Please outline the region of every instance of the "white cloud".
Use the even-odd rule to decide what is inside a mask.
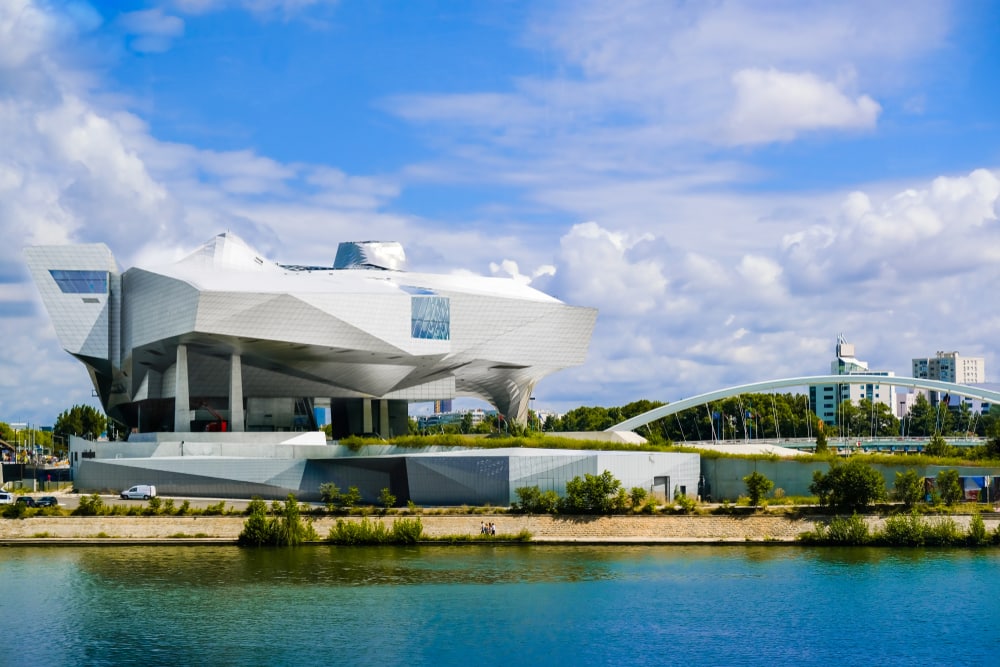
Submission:
[[[732,79],[736,92],[736,103],[729,120],[730,140],[737,144],[750,144],[791,140],[803,132],[824,129],[870,129],[874,127],[881,109],[880,105],[866,95],[850,98],[834,84],[820,79],[812,73],[795,73],[772,70],[745,69],[734,74]]]
[[[755,255],[745,255],[736,270],[742,280],[757,290],[776,290],[783,293],[783,288],[780,282],[782,274],[782,268],[775,262],[768,258]],[[777,292],[770,297],[779,296]]]
[[[655,259],[636,260],[631,256],[637,245],[653,240],[648,236],[633,238],[621,233],[607,230],[592,221],[576,225],[561,239],[556,263],[555,286],[561,297],[570,302],[594,306],[609,314],[635,313],[642,314],[654,308],[665,293],[668,283]]]
[[[621,404],[639,398],[670,400],[752,380],[825,372],[837,333],[843,330],[873,364],[905,372],[910,357],[945,348],[986,355],[1000,325],[987,295],[1000,276],[1000,172],[995,169],[796,193],[728,187],[751,183],[762,175],[736,158],[715,153],[726,140],[781,141],[819,130],[856,132],[872,127],[880,117],[876,103],[913,97],[905,83],[915,58],[939,46],[949,22],[938,4],[798,3],[795,13],[752,3],[565,3],[535,25],[530,41],[544,51],[556,74],[515,79],[502,89],[390,98],[401,116],[433,126],[440,151],[389,176],[359,176],[332,166],[286,162],[248,148],[225,151],[163,141],[92,72],[76,70],[63,46],[83,29],[32,2],[14,0],[0,4],[0,229],[8,244],[107,241],[124,267],[140,259],[172,260],[220,230],[233,229],[274,259],[304,263],[332,262],[338,241],[378,238],[403,242],[411,269],[501,274],[541,287],[569,303],[601,309],[588,363],[545,380],[536,393],[577,404]],[[0,320],[0,333],[11,345],[0,376],[32,379],[0,395],[0,416],[30,412],[55,400],[57,411],[90,395],[84,369],[59,349],[45,315],[25,314],[24,299],[35,295],[17,270],[0,268],[10,288],[0,289],[0,310],[21,314]],[[478,182],[510,187],[492,206],[455,211],[462,223],[449,225],[388,209],[408,189],[427,183],[456,187]],[[241,6],[280,15],[305,3],[188,1],[170,5],[186,15]],[[182,39],[165,11],[151,16],[145,32]],[[734,109],[744,112],[738,134],[729,135]],[[597,220],[571,226],[566,220]]]
[[[436,167],[457,177],[474,175],[492,182],[529,169],[555,189],[586,174],[625,173],[637,178],[663,173],[665,151],[671,151],[670,168],[692,163],[724,141],[748,145],[793,140],[808,131],[849,132],[873,128],[882,108],[875,99],[900,93],[915,76],[914,62],[943,45],[951,22],[946,2],[895,4],[801,2],[793,7],[741,2],[681,3],[637,1],[621,3],[591,2],[558,3],[536,11],[529,27],[528,43],[554,64],[550,77],[524,76],[511,80],[504,90],[391,96],[383,104],[402,118],[434,125],[436,142],[449,142],[465,158],[450,164],[442,160]],[[498,157],[514,149],[532,157],[527,163],[510,166]]]
[[[130,45],[133,50],[141,52],[159,52],[166,51],[171,45],[174,39],[181,37],[184,32],[184,21],[178,17],[165,14],[161,8],[122,13],[116,21],[131,36]]]
[[[228,9],[240,9],[248,11],[260,17],[269,17],[278,14],[287,19],[310,7],[324,5],[333,5],[338,4],[339,0],[172,0],[171,4],[180,11],[192,14],[202,14],[221,11]]]

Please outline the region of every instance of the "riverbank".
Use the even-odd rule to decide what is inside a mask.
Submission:
[[[479,534],[482,520],[495,523],[497,533],[515,534],[523,530],[531,534],[533,543],[610,544],[754,544],[794,543],[800,534],[815,530],[817,524],[827,523],[831,517],[813,516],[805,518],[763,514],[746,516],[661,516],[627,515],[606,516],[484,515],[420,515],[424,534],[430,538]],[[241,516],[70,516],[66,517],[34,516],[29,518],[0,520],[0,545],[119,544],[208,544],[235,543],[246,517]],[[313,525],[320,536],[325,537],[339,517],[315,517]],[[994,531],[1000,523],[1000,514],[983,515],[986,530]],[[968,530],[971,515],[949,515],[960,530]],[[884,516],[865,516],[870,531],[884,526]],[[391,525],[394,515],[380,519]],[[360,517],[352,516],[346,520],[360,521]]]

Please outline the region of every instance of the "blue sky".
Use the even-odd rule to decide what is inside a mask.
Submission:
[[[619,404],[642,398],[671,400],[743,382],[826,372],[839,332],[875,367],[907,374],[910,359],[947,349],[986,358],[988,380],[998,368],[993,344],[1000,325],[992,295],[1000,268],[999,4],[985,1],[945,2],[378,2],[303,0],[181,0],[117,2],[10,0],[0,4],[0,233],[10,249],[45,243],[105,242],[123,266],[182,255],[220,231],[232,230],[279,262],[329,263],[340,241],[375,238],[403,242],[411,269],[515,276],[570,303],[600,308],[588,362],[544,380],[535,391],[539,410]],[[92,400],[85,370],[60,349],[19,255],[0,263],[0,420],[50,423],[66,406]]]

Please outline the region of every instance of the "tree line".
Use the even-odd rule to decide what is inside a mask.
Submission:
[[[924,394],[918,394],[907,415],[899,420],[889,405],[864,398],[855,403],[845,399],[837,409],[837,425],[822,424],[811,408],[806,394],[749,393],[710,402],[652,422],[635,430],[652,444],[681,443],[691,441],[797,438],[836,437],[952,436],[963,435],[983,437],[993,435],[1000,424],[1000,415],[973,413],[965,402],[952,408],[941,402],[933,406]],[[550,415],[543,420],[531,409],[526,424],[520,424],[495,413],[489,414],[478,424],[474,424],[470,412],[463,415],[460,421],[421,432],[415,419],[410,419],[410,434],[433,433],[478,434],[501,433],[520,437],[536,431],[554,432],[590,432],[603,430],[667,403],[643,399],[620,406],[579,406],[560,416]],[[52,433],[37,431],[35,441],[47,447],[51,445],[53,436],[65,443],[71,434],[93,440],[108,431],[111,439],[116,439],[115,424],[96,408],[88,405],[76,405],[58,415]],[[7,424],[0,423],[0,438],[13,442],[13,432]]]

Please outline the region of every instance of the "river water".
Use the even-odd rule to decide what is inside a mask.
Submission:
[[[1,664],[10,665],[612,665],[1000,665],[1000,551],[905,549],[766,547],[468,545],[370,548],[316,547],[253,550],[211,546],[147,547],[15,547],[0,549],[0,592],[4,621]]]

